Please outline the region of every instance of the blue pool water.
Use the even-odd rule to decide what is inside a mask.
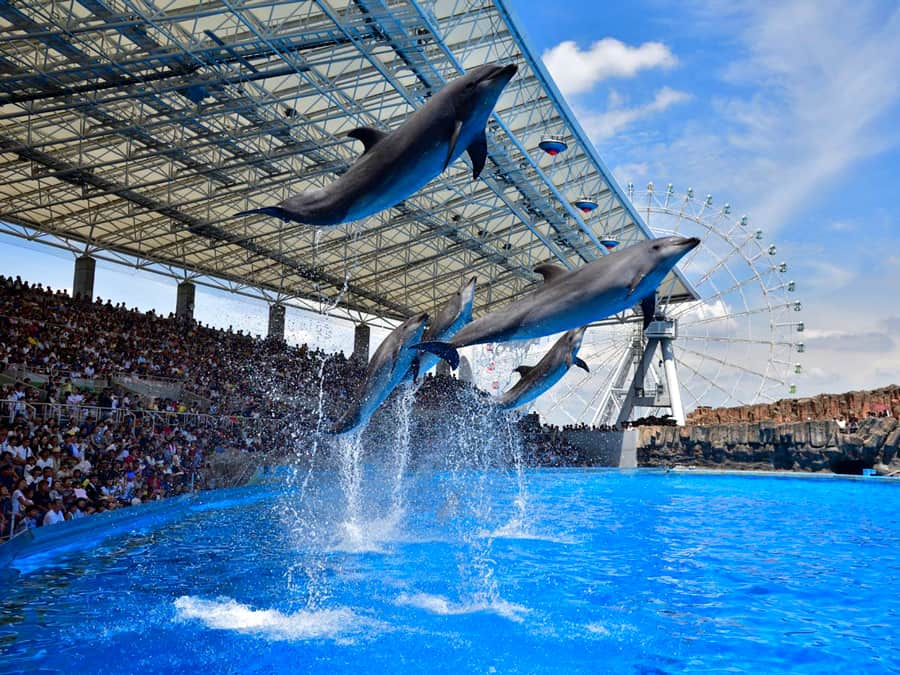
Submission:
[[[386,503],[367,503],[349,523],[338,480],[322,482],[304,502],[293,488],[267,486],[208,495],[198,502],[174,502],[165,517],[143,523],[138,531],[116,534],[85,549],[21,557],[4,580],[0,629],[1,670],[139,672],[604,672],[750,671],[755,672],[900,672],[900,596],[895,592],[900,573],[899,486],[884,482],[587,470],[540,470],[526,473],[523,489],[513,472],[412,473],[400,511],[391,512]]]

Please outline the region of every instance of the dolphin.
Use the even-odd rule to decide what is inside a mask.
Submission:
[[[573,364],[590,373],[587,364],[577,356],[587,326],[565,332],[535,366],[520,365],[514,370],[521,375],[521,379],[511,388],[494,400],[501,409],[510,409],[522,406],[534,400],[557,383],[565,374]]]
[[[429,325],[422,338],[422,342],[445,341],[453,337],[460,329],[471,321],[476,282],[476,277],[472,277],[467,283],[462,286],[454,293]],[[412,377],[415,382],[420,374],[426,373],[438,363],[439,357],[427,352],[417,352],[412,365]]]
[[[397,385],[401,383],[410,368],[416,353],[409,347],[422,339],[428,314],[423,313],[408,319],[392,331],[380,345],[370,360],[363,380],[354,399],[345,413],[331,428],[330,434],[343,434],[356,429],[367,422],[375,411],[386,399]]]
[[[426,342],[414,345],[412,349],[430,352],[449,362],[454,369],[459,365],[458,348],[478,344],[504,342],[543,337],[590,324],[624,310],[640,301],[646,326],[652,318],[655,308],[655,290],[678,260],[700,243],[700,239],[671,236],[641,242],[618,250],[573,271],[551,264],[538,265],[534,271],[544,276],[544,284],[535,291],[512,302],[504,308],[475,320],[464,327],[451,340]]]
[[[477,179],[485,165],[487,154],[485,126],[502,91],[517,71],[517,65],[486,64],[476,67],[449,83],[429,99],[398,128],[389,133],[372,127],[358,127],[346,135],[364,143],[364,153],[343,175],[325,187],[292,196],[278,204],[241,212],[236,215],[261,213],[316,227],[328,227],[365,218],[393,206],[412,195],[441,173],[464,152],[468,152],[473,166],[473,179]]]

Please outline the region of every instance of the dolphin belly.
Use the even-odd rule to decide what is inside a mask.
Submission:
[[[360,220],[392,207],[417,192],[441,173],[447,149],[447,142],[434,145],[421,152],[412,149],[408,152],[410,156],[402,158],[401,163],[393,162],[387,167],[384,162],[372,162],[359,169],[368,173],[367,186],[345,196],[351,201],[345,220]]]

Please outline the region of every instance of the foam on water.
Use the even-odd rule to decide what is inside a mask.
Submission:
[[[455,603],[443,596],[424,593],[410,594],[403,593],[395,599],[395,604],[402,606],[409,606],[425,610],[433,614],[445,616],[451,616],[481,613],[492,613],[516,622],[522,622],[525,614],[531,611],[526,607],[497,598],[475,600],[468,602]]]
[[[176,618],[182,621],[197,620],[212,629],[233,631],[246,634],[254,634],[274,641],[295,641],[317,639],[344,640],[350,635],[363,629],[368,622],[345,608],[314,611],[299,611],[292,614],[285,614],[277,610],[267,609],[255,609],[230,598],[211,600],[190,596],[181,596],[175,600]]]
[[[547,542],[559,544],[572,545],[578,543],[576,539],[547,533],[536,532],[524,527],[518,520],[514,519],[508,523],[492,531],[482,531],[481,536],[485,538],[494,539],[527,540]]]
[[[337,533],[338,537],[328,550],[349,553],[384,553],[386,545],[397,542],[400,538],[402,533],[400,527],[403,514],[398,511],[392,511],[384,517],[367,520],[363,519],[358,516],[340,524]]]

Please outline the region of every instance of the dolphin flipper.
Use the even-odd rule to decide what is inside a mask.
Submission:
[[[575,357],[577,358],[574,359],[574,364],[578,367],[582,369],[587,372],[590,372],[589,368],[585,361],[580,358]]]
[[[276,217],[286,222],[294,219],[287,210],[279,206],[269,206],[255,209],[246,210],[235,214],[235,217],[248,215],[263,214]]]
[[[430,341],[413,345],[409,348],[416,350],[429,352],[448,362],[454,370],[458,368],[460,359],[457,349],[448,343],[437,341]]]
[[[480,175],[485,165],[487,157],[487,142],[485,132],[483,132],[471,143],[467,149],[473,168],[473,180],[476,180]]]
[[[448,153],[444,163],[443,170],[446,170],[452,160],[463,124],[463,120],[455,120],[454,126],[448,146]]]
[[[656,293],[655,291],[643,299],[640,304],[643,316],[643,329],[646,330],[650,323],[653,321],[656,308]]]

